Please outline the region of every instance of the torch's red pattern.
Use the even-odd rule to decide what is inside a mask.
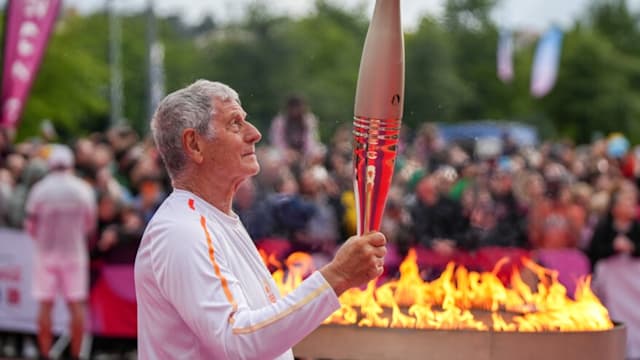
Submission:
[[[382,217],[394,169],[400,126],[400,119],[389,119],[385,120],[354,117],[354,183],[358,221],[358,234],[361,235],[373,230],[379,230]]]

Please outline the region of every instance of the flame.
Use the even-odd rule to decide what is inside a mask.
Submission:
[[[304,277],[314,271],[313,260],[309,254],[301,252],[294,252],[286,259],[285,264],[287,269],[287,273],[283,270],[280,262],[276,259],[274,255],[266,256],[266,252],[259,250],[260,254],[267,267],[272,266],[278,269],[272,273],[272,275],[278,287],[280,292],[283,296],[294,290],[302,281]]]
[[[366,327],[379,327],[429,329],[461,329],[532,332],[547,331],[592,331],[609,329],[613,327],[607,310],[591,290],[590,277],[580,279],[573,300],[567,296],[566,289],[558,280],[557,272],[544,268],[530,260],[523,259],[523,266],[536,276],[538,282],[535,291],[522,279],[520,271],[516,270],[512,274],[509,287],[505,287],[497,275],[501,267],[507,262],[500,260],[491,272],[480,273],[469,271],[464,267],[449,263],[439,278],[430,282],[423,281],[420,275],[415,251],[411,250],[400,266],[400,277],[377,286],[375,280],[368,283],[366,289],[352,288],[340,295],[341,308],[326,319],[324,324],[356,325]],[[285,295],[294,289],[314,269],[310,255],[303,253],[294,253],[286,260],[287,274],[275,258],[261,254],[266,264],[279,268],[272,274],[281,293]],[[483,311],[488,313],[485,319],[477,319],[474,314]]]

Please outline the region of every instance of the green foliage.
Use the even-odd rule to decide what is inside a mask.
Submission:
[[[457,119],[463,105],[469,102],[473,95],[472,89],[458,74],[454,60],[454,45],[450,41],[450,36],[438,23],[431,19],[424,17],[416,33],[406,35],[406,64],[407,74],[411,75],[406,77],[406,100],[405,123],[414,129],[419,127],[420,122],[452,121]]]
[[[626,53],[631,53],[636,55],[640,55],[640,34],[637,23],[640,19],[637,14],[631,14],[626,0],[597,0],[592,3],[590,10],[590,21],[594,29],[602,35],[618,49]]]
[[[259,3],[250,11],[245,23],[219,30],[202,50],[209,65],[205,77],[229,83],[240,93],[244,105],[254,122],[263,132],[267,131],[271,120],[281,108],[286,97],[293,93],[300,93],[306,96],[312,109],[320,119],[320,130],[326,137],[341,123],[350,122],[353,115],[353,98],[362,45],[367,26],[361,14],[351,14],[325,2],[319,1],[314,13],[304,18],[296,20],[271,15],[264,5]]]
[[[292,88],[282,90],[288,92],[294,91],[306,94],[320,120],[322,134],[326,136],[342,124],[351,124],[353,116],[354,97],[362,47],[368,24],[362,21],[362,17],[347,13],[324,2],[318,2],[316,12],[310,17],[293,23],[289,31],[292,35],[290,45],[297,50],[289,60],[287,74]],[[281,96],[279,104],[283,101]]]
[[[470,30],[473,29],[478,30],[491,25],[490,13],[497,3],[497,0],[446,0],[445,9],[446,24],[447,28],[453,31],[464,29]]]
[[[624,132],[637,140],[640,139],[635,125],[640,115],[640,89],[631,85],[631,80],[640,76],[640,59],[626,55],[615,48],[611,43],[604,41],[601,35],[588,30],[577,29],[566,35],[565,49],[557,84],[553,95],[543,100],[542,104],[554,120],[557,128],[561,134],[581,142],[590,141],[592,134],[596,130],[605,133],[620,131]]]
[[[263,130],[277,109],[282,92],[289,90],[288,64],[295,50],[286,40],[286,30],[292,20],[287,18],[271,16],[266,9],[258,8],[252,8],[245,24],[227,28],[215,33],[211,42],[204,47],[202,51],[209,66],[203,70],[203,77],[228,83],[239,92],[245,108],[255,123]]]
[[[98,21],[92,25],[87,19],[75,16],[67,16],[57,27],[47,50],[23,114],[18,133],[19,138],[37,134],[42,120],[47,118],[52,120],[59,134],[63,139],[78,134],[85,134],[89,131],[103,129],[108,113],[108,66],[94,53],[104,51],[95,44],[99,42],[99,36],[92,35],[95,42],[90,41],[87,29],[99,26]]]
[[[640,39],[638,15],[630,11],[625,0],[595,0],[584,18],[565,33],[559,76],[555,88],[542,99],[533,99],[529,92],[531,68],[537,37],[529,33],[517,33],[514,59],[515,77],[506,85],[496,77],[496,49],[498,30],[490,15],[498,0],[447,0],[443,20],[424,17],[416,29],[405,34],[406,70],[405,123],[415,130],[423,121],[465,121],[479,119],[516,120],[535,125],[546,135],[571,137],[579,142],[589,141],[594,132],[624,131],[635,141],[640,141]],[[196,25],[183,24],[176,16],[158,19],[158,36],[165,48],[165,89],[169,92],[184,86],[199,78],[223,81],[238,90],[251,119],[264,133],[290,93],[305,95],[313,112],[319,116],[322,137],[326,142],[339,125],[350,124],[353,114],[353,101],[361,52],[368,25],[368,16],[363,7],[347,11],[333,1],[317,0],[314,11],[302,17],[291,18],[272,13],[268,0],[253,2],[242,21],[221,24],[208,17]],[[37,135],[42,119],[51,119],[63,140],[107,128],[109,123],[108,19],[104,12],[83,16],[67,11],[58,23],[30,96],[19,129],[19,138]],[[147,16],[143,13],[122,15],[122,66],[124,85],[124,115],[131,125],[141,133],[147,132]]]

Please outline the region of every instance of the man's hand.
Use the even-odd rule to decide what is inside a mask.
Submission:
[[[386,238],[381,232],[372,232],[362,236],[354,236],[348,239],[337,252],[332,262],[319,270],[338,296],[349,288],[363,285],[382,274],[384,267],[384,257],[386,253]]]

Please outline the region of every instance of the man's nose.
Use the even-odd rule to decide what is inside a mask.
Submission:
[[[249,126],[245,138],[246,141],[252,143],[256,143],[260,141],[262,137],[262,136],[259,130],[252,124],[248,124]]]

